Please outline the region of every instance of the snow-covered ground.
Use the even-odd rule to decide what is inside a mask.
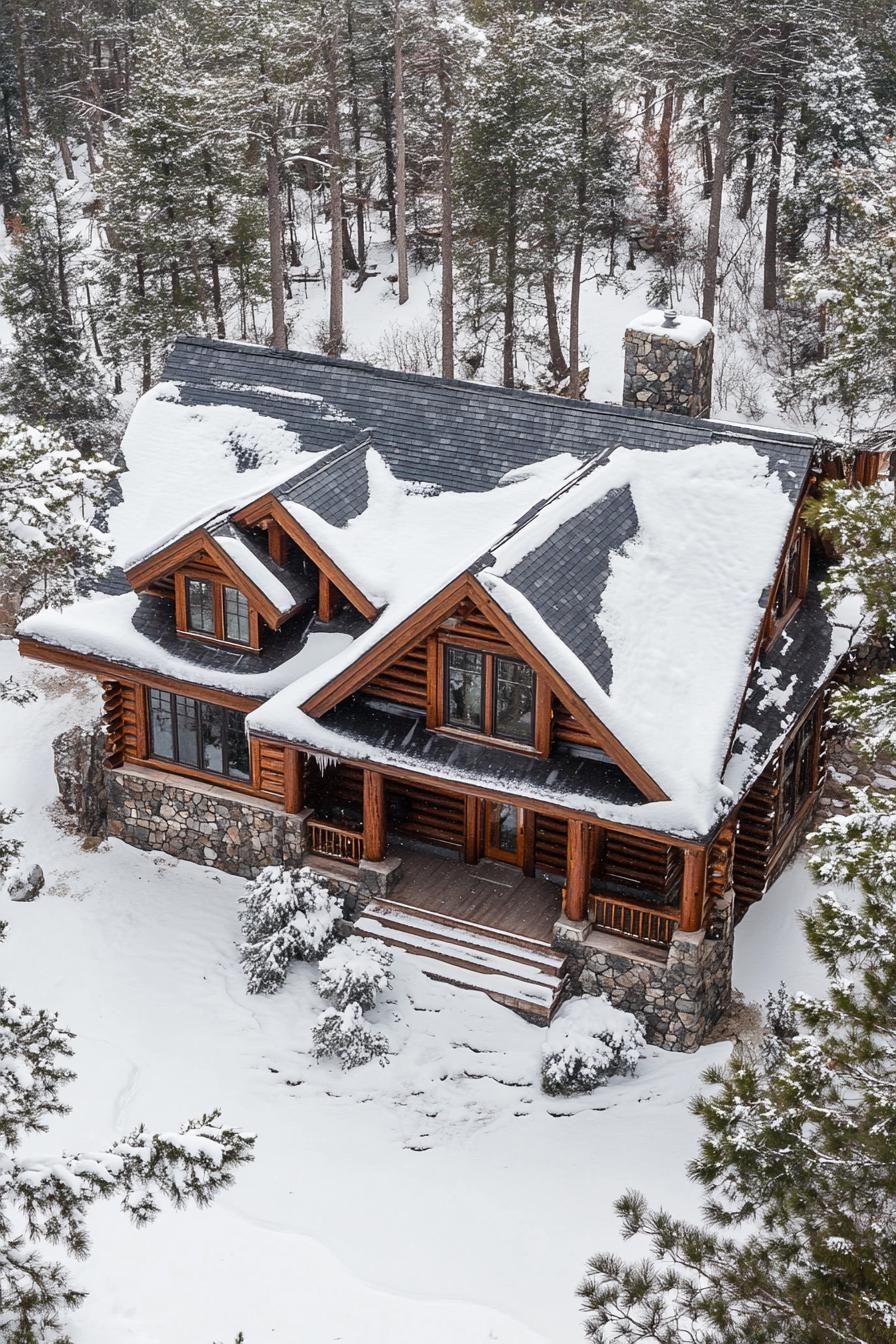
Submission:
[[[391,1059],[348,1073],[310,1059],[310,1031],[320,1005],[313,967],[295,967],[283,992],[269,999],[247,997],[234,951],[240,880],[109,841],[92,853],[58,829],[47,810],[55,795],[49,742],[64,727],[91,719],[99,699],[89,682],[17,659],[14,643],[0,642],[0,678],[14,674],[38,690],[38,701],[22,707],[0,702],[0,802],[23,810],[13,830],[26,841],[26,859],[43,864],[48,886],[33,905],[0,901],[8,926],[0,976],[26,1002],[59,1010],[63,1023],[77,1033],[73,1111],[28,1144],[31,1152],[100,1147],[139,1121],[166,1129],[214,1105],[232,1122],[258,1132],[257,1158],[209,1211],[165,1212],[151,1228],[138,1233],[114,1205],[98,1207],[91,1216],[95,1254],[74,1271],[90,1295],[73,1322],[75,1344],[230,1344],[241,1328],[248,1344],[266,1341],[361,1344],[569,1344],[582,1338],[575,1288],[591,1252],[621,1244],[611,1202],[630,1185],[687,1216],[698,1213],[700,1192],[684,1174],[699,1134],[687,1105],[707,1064],[727,1057],[727,1043],[685,1057],[650,1049],[637,1074],[575,1102],[546,1098],[536,1082],[544,1032],[475,994],[436,984],[399,957],[395,989],[373,1017],[390,1038]],[[785,977],[792,988],[813,988],[819,979],[802,946],[795,911],[811,899],[811,883],[795,866],[737,930],[736,981],[750,998],[758,998]]]

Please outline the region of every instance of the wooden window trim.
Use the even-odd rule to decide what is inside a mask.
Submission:
[[[260,652],[260,621],[259,614],[246,593],[226,576],[222,577],[217,571],[198,566],[187,566],[175,574],[175,620],[178,635],[205,644],[223,647],[234,650]],[[203,581],[212,584],[215,622],[215,635],[192,630],[188,625],[189,611],[187,593],[187,583],[191,580]],[[224,634],[224,587],[231,588],[240,593],[247,602],[249,613],[250,641],[245,643],[226,638]]]
[[[792,833],[805,818],[814,803],[819,787],[819,774],[818,765],[824,721],[824,701],[819,697],[790,732],[778,751],[778,783],[776,795],[772,848],[773,852],[787,841]],[[817,716],[812,738],[810,766],[810,784],[808,790],[795,809],[793,815],[781,826],[783,768],[785,754],[797,739],[804,726],[813,716]],[[794,761],[794,773],[799,769],[799,758]]]
[[[427,659],[431,673],[435,662],[435,684],[429,697],[427,719],[427,727],[444,735],[501,748],[529,756],[548,756],[550,752],[550,689],[526,660],[505,646],[499,648],[468,636],[452,636],[452,631],[439,631],[430,641],[430,648],[436,652]],[[533,725],[531,742],[524,742],[495,735],[493,731],[495,712],[495,658],[517,662],[531,671],[533,678]],[[446,666],[449,648],[465,648],[482,655],[482,730],[462,728],[447,722],[447,689]]]
[[[796,536],[789,539],[783,562],[769,602],[768,628],[765,646],[769,647],[784,630],[805,599],[808,587],[808,575],[810,555],[810,541],[808,528],[802,523]],[[779,592],[788,585],[794,543],[798,543],[799,548],[795,561],[799,569],[795,596],[780,617],[775,617],[775,607]]]
[[[249,779],[242,779],[223,772],[219,773],[192,766],[160,756],[155,756],[152,751],[152,715],[150,705],[151,692],[155,690],[172,698],[171,710],[175,745],[177,740],[177,714],[173,701],[178,697],[191,700],[195,703],[212,705],[225,713],[242,713],[245,719],[245,712],[210,701],[203,701],[198,695],[184,696],[178,692],[162,690],[154,687],[144,686],[142,693],[146,753],[145,760],[166,769],[171,768],[175,773],[212,783],[224,782],[237,791],[254,788],[254,766],[251,741],[247,736],[249,760]]]

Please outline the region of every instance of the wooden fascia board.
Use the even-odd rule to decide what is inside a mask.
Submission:
[[[190,532],[170,543],[157,552],[134,565],[125,571],[125,577],[134,590],[143,590],[156,579],[172,574],[179,566],[187,562],[192,555],[202,546],[207,538],[207,534],[203,528],[194,528]]]
[[[293,517],[276,496],[269,494],[233,514],[232,521],[252,526],[265,518],[273,518],[287,534],[303,551],[362,616],[372,621],[380,610],[336,564],[300,523]]]
[[[435,778],[424,769],[417,771],[405,766],[385,765],[367,759],[363,760],[342,756],[328,748],[325,755],[341,763],[382,774],[387,779],[394,779],[418,784],[423,783],[437,791],[460,797],[473,797],[487,801],[504,802],[531,811],[565,820],[579,820],[595,828],[666,844],[681,849],[706,849],[706,839],[688,839],[639,826],[598,818],[592,814],[529,796],[490,788],[485,785]],[[258,734],[251,732],[249,740],[289,746],[312,755],[321,754],[319,748],[293,738],[287,739],[268,734]]]
[[[463,574],[454,580],[387,634],[380,641],[342,672],[312,695],[301,707],[304,713],[317,717],[332,708],[364,685],[380,671],[399,658],[435,627],[469,592],[469,575]]]
[[[519,648],[525,655],[527,660],[544,679],[557,697],[574,716],[600,739],[615,763],[649,801],[668,801],[668,796],[648,773],[580,697],[556,672],[540,652],[476,579],[470,579],[475,591],[471,595],[476,604],[488,614],[490,619],[512,646]]]
[[[20,636],[19,641],[19,655],[96,676],[103,680],[118,680],[168,691],[217,704],[247,713],[264,703],[263,698],[247,696],[178,679],[44,643],[32,637]]]

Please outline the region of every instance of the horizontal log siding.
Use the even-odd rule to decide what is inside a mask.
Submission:
[[[520,655],[509,648],[503,635],[499,633],[486,616],[466,602],[458,610],[450,625],[443,624],[440,631],[446,635],[478,640],[497,650],[509,650],[516,658]]]
[[[136,761],[142,757],[138,719],[138,694],[143,692],[133,684],[117,681],[103,682],[103,706],[105,727],[107,736],[106,759],[108,764],[114,766],[122,764],[124,760]]]
[[[567,855],[567,837],[568,823],[558,818],[537,814],[535,818],[535,840],[534,859],[536,871],[565,875]]]
[[[751,903],[761,899],[767,887],[771,862],[774,848],[776,811],[779,786],[780,755],[766,769],[756,781],[744,799],[739,809],[733,868],[735,894],[738,901]]]
[[[385,791],[387,811],[387,829],[391,833],[413,837],[429,842],[461,849],[464,837],[464,800],[462,796],[447,794],[425,786],[387,779]]]
[[[600,745],[594,737],[556,697],[552,697],[553,740],[558,744],[595,747]]]
[[[422,711],[426,709],[427,701],[427,646],[425,640],[421,642],[390,666],[382,670],[364,689],[364,693],[385,700],[409,706]]]
[[[251,744],[253,751],[252,768],[253,782],[261,794],[275,801],[282,802],[285,795],[285,749],[282,745],[264,740],[257,741],[253,740]]]
[[[635,836],[603,831],[596,852],[593,873],[593,884],[610,883],[645,888],[662,896],[666,904],[673,904],[679,898],[682,873],[682,854],[680,849]]]

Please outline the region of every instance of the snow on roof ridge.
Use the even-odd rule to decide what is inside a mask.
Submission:
[[[184,333],[176,337],[176,344],[194,344],[205,349],[232,349],[250,354],[337,368],[355,369],[392,380],[413,383],[422,383],[454,389],[487,392],[521,400],[531,399],[542,405],[549,403],[560,412],[575,407],[577,412],[619,417],[623,419],[650,419],[667,423],[671,427],[686,418],[649,408],[625,406],[621,403],[567,398],[535,389],[513,388],[469,379],[447,378],[441,375],[386,368],[361,360],[325,355],[316,351],[296,350],[279,350],[259,344]],[[734,428],[744,434],[752,434],[754,429],[762,434],[812,443],[816,437],[803,430],[776,428],[747,422],[725,421],[701,417],[699,423],[710,426],[719,425]]]

